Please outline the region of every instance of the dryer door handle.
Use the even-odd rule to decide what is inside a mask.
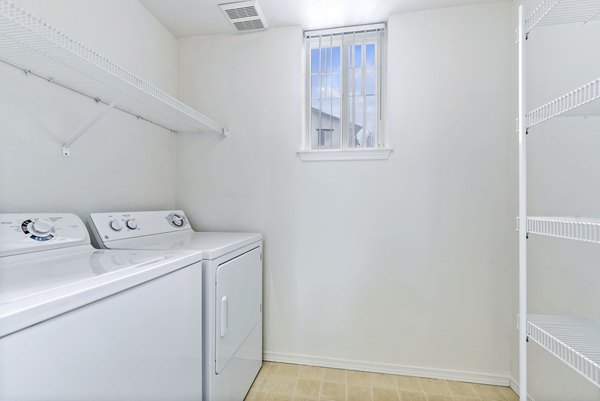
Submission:
[[[221,299],[221,306],[220,327],[220,335],[222,339],[227,334],[228,328],[228,300],[227,296],[223,296]]]

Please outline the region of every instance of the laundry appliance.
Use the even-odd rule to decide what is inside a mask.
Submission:
[[[125,251],[93,249],[84,223],[76,215],[55,213],[29,213],[25,214],[0,214],[0,400],[127,401],[201,400],[202,389],[201,254],[197,252],[146,250]]]
[[[99,245],[109,249],[169,250],[201,251],[203,260],[203,349],[204,353],[203,380],[205,401],[243,401],[262,364],[262,265],[263,243],[261,234],[249,233],[196,232],[191,227],[186,215],[180,211],[92,213],[90,217],[90,225]]]

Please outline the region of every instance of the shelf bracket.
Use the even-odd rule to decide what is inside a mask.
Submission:
[[[117,105],[125,95],[125,93],[122,93],[109,104],[107,105],[99,112],[92,118],[76,130],[69,140],[65,142],[62,146],[62,152],[63,156],[70,156],[70,147],[86,132],[104,117],[109,112],[117,106]]]

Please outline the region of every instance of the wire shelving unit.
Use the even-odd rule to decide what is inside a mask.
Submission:
[[[589,318],[564,316],[529,315],[527,325],[528,338],[541,346],[580,374],[596,386],[600,381],[600,318]]]
[[[27,74],[38,77],[85,96],[105,105],[102,111],[93,116],[80,127],[63,146],[63,154],[68,155],[70,145],[112,109],[116,109],[159,126],[172,132],[219,132],[227,135],[228,131],[225,127],[154,86],[145,80],[97,53],[38,18],[7,0],[0,0],[0,61],[22,70]]]
[[[526,118],[527,127],[530,128],[552,118],[562,116],[578,116],[582,117],[589,116],[596,116],[600,115],[600,78],[595,80],[541,106],[527,113]]]
[[[526,42],[534,28],[550,25],[587,22],[600,19],[600,0],[543,0],[529,16],[525,16],[523,4],[519,8],[518,41],[519,67],[519,114],[518,123],[519,145],[519,215],[518,220],[519,242],[519,391],[520,401],[528,401],[527,342],[531,340],[536,343],[584,377],[600,389],[600,317],[587,317],[528,315],[527,298],[527,240],[530,234],[534,234],[581,241],[600,244],[600,218],[558,217],[527,216],[527,136],[529,129],[543,122],[559,116],[579,116],[600,115],[600,79],[595,80],[541,106],[532,110],[527,111],[526,94]]]
[[[543,0],[524,21],[525,34],[527,34],[535,28],[543,26],[572,23],[586,23],[591,21],[600,19],[600,0]]]
[[[574,240],[593,243],[600,244],[600,218],[557,217],[529,216],[527,220],[527,233]]]

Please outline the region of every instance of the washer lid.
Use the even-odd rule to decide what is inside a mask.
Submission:
[[[105,242],[103,245],[111,249],[143,249],[166,250],[194,250],[201,251],[204,260],[213,260],[244,247],[262,240],[262,234],[256,233],[203,232],[186,231],[182,232],[159,234],[136,238]]]
[[[201,255],[196,252],[142,251],[121,251],[95,250],[90,246],[81,246],[68,249],[57,250],[0,258],[0,337],[116,293],[160,276],[201,261]]]

